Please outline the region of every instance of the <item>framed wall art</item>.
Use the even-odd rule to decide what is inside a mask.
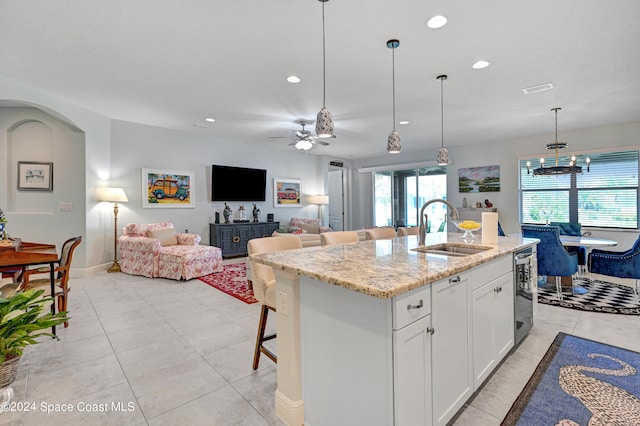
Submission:
[[[194,173],[190,171],[181,171],[157,169],[142,169],[142,208],[194,208]]]
[[[53,163],[49,162],[41,162],[19,161],[18,164],[17,190],[22,191],[53,191]]]
[[[274,178],[274,207],[301,207],[301,179],[278,178]]]
[[[458,170],[459,180],[459,193],[465,193],[494,192],[500,192],[500,165],[495,165],[493,166],[474,167],[466,168],[461,168]]]

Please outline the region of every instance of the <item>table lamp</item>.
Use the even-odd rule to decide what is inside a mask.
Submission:
[[[116,188],[110,187],[105,190],[100,197],[100,201],[109,202],[114,203],[114,210],[113,208],[114,216],[114,262],[108,270],[108,272],[120,272],[121,268],[118,262],[117,257],[117,234],[118,202],[128,202],[128,199],[123,188]]]

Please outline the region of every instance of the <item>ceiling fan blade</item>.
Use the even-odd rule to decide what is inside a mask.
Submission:
[[[312,143],[315,143],[325,146],[331,145],[329,143],[324,141],[320,139],[315,139],[317,140],[312,141]]]

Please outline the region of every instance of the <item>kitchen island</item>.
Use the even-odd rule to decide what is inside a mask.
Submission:
[[[537,240],[501,236],[495,244],[483,244],[481,240],[466,241],[458,234],[428,234],[425,246],[481,246],[482,251],[464,256],[419,252],[417,236],[400,237],[392,240],[365,241],[353,244],[308,248],[253,256],[251,260],[272,266],[276,274],[278,371],[275,401],[277,415],[287,424],[330,425],[351,424],[384,425],[397,424],[446,424],[464,404],[513,346],[513,252],[526,246],[535,245]]]

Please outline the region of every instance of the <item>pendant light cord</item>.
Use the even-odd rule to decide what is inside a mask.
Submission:
[[[394,132],[396,130],[395,126],[396,122],[396,117],[395,96],[395,48],[396,47],[392,48],[392,80],[393,108],[393,128]]]
[[[440,77],[441,85],[441,147],[444,148],[444,115],[443,108],[444,110],[443,97],[443,83],[444,77]]]
[[[323,107],[326,107],[326,57],[325,36],[325,1],[322,1],[322,22],[323,52]]]

